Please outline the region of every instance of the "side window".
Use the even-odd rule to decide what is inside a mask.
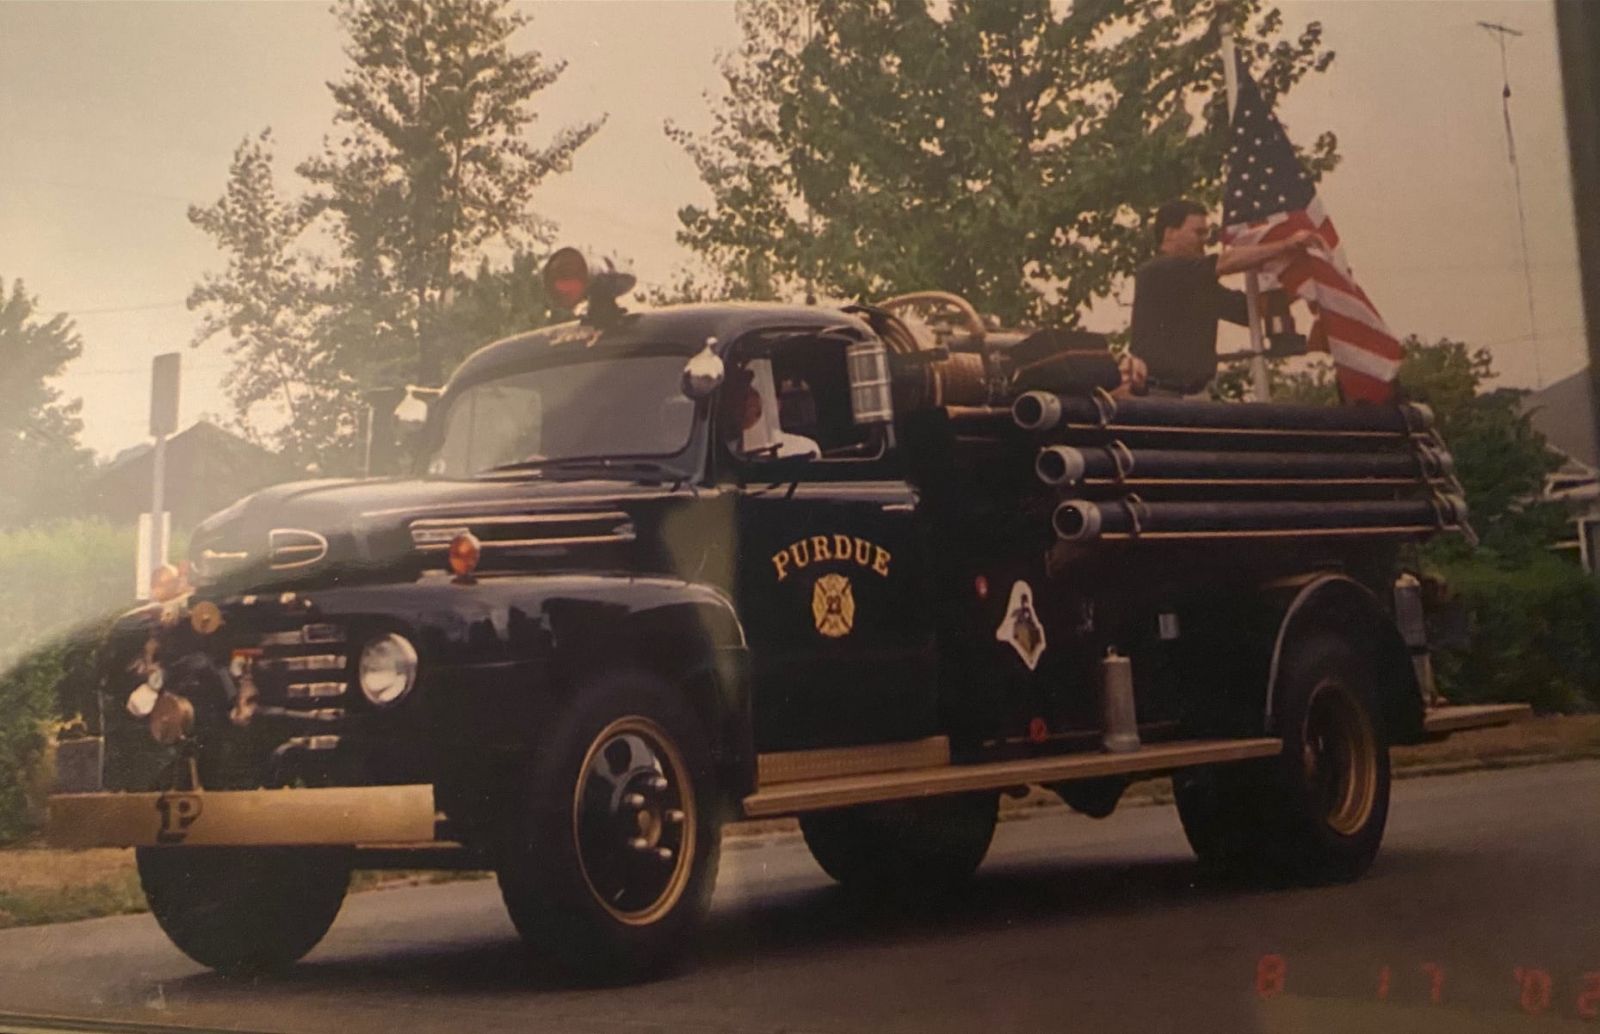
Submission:
[[[799,338],[785,341],[732,357],[723,391],[723,409],[720,424],[726,444],[735,455],[752,460],[809,456],[817,460],[858,459],[878,452],[873,430],[854,423],[844,342],[833,339]]]

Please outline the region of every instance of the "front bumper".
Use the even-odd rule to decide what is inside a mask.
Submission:
[[[432,784],[382,786],[142,793],[127,792],[60,794],[49,797],[48,839],[55,846],[75,848],[194,845],[213,846],[334,846],[372,844],[395,845],[431,843],[436,839],[436,807]]]

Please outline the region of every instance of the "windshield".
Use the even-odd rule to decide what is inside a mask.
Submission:
[[[691,430],[696,405],[679,390],[684,357],[668,355],[599,360],[540,368],[473,385],[456,395],[444,417],[442,437],[427,466],[430,475],[445,477],[470,477],[503,465],[584,457],[625,457],[668,456],[683,450]]]

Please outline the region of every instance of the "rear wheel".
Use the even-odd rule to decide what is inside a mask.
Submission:
[[[801,815],[800,826],[811,855],[828,874],[846,888],[896,896],[944,893],[970,877],[984,858],[992,838],[998,811],[998,794],[976,793],[896,802]]]
[[[341,849],[285,848],[158,847],[137,849],[137,869],[151,912],[173,943],[196,962],[229,975],[249,975],[284,969],[308,953],[327,932],[339,911],[348,887],[351,868],[349,853]]]
[[[1300,640],[1286,656],[1276,721],[1284,741],[1280,756],[1259,762],[1175,773],[1175,798],[1187,837],[1204,865],[1220,873],[1279,882],[1338,882],[1358,878],[1374,860],[1386,826],[1391,777],[1388,747],[1374,693],[1375,680],[1369,662],[1337,634],[1321,633]]]
[[[670,961],[707,910],[717,868],[720,836],[709,750],[696,717],[670,689],[647,675],[615,674],[576,692],[570,709],[536,759],[520,825],[500,846],[496,872],[509,914],[527,945],[580,977],[601,982],[619,982],[643,978]]]

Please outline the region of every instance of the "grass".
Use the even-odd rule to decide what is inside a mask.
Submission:
[[[145,911],[130,849],[59,850],[32,845],[0,851],[0,929]],[[1506,727],[1456,733],[1444,741],[1394,749],[1393,764],[1399,776],[1466,767],[1499,767],[1543,760],[1600,757],[1600,715],[1535,718]],[[351,886],[355,892],[482,878],[482,873],[425,870],[357,871]],[[733,824],[727,832],[753,845],[755,835],[792,832],[797,826],[792,818]],[[1035,788],[1023,799],[1002,798],[1002,816],[1015,816],[1060,803],[1054,794]],[[1171,799],[1170,782],[1164,778],[1140,781],[1129,788],[1126,800],[1163,804]]]

